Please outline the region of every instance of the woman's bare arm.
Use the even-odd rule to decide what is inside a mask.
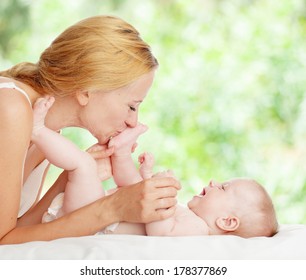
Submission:
[[[173,178],[152,178],[127,187],[121,188],[113,194],[100,199],[99,200],[66,215],[58,219],[48,223],[16,227],[9,232],[0,240],[0,244],[9,244],[20,243],[38,240],[51,240],[64,237],[68,237],[90,235],[94,234],[112,223],[123,221],[135,223],[146,223],[162,219],[167,218],[174,214],[176,202],[176,197],[177,191],[180,187],[179,183]]]
[[[1,180],[0,185],[0,239],[4,236],[16,226],[17,217],[19,209],[21,190],[23,183],[23,169],[26,154],[29,146],[32,127],[32,110],[28,102],[25,97],[9,89],[7,90],[1,90],[0,101],[0,136],[0,176]],[[8,104],[12,104],[12,106],[8,106]]]

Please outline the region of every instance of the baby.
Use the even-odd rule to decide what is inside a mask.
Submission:
[[[236,235],[247,238],[258,236],[273,236],[277,231],[278,225],[273,205],[271,200],[264,188],[255,181],[251,179],[243,178],[235,178],[222,183],[211,181],[199,194],[195,196],[188,202],[187,207],[178,206],[174,216],[165,220],[146,225],[147,235],[222,235],[227,234]]]
[[[272,201],[263,187],[253,180],[244,178],[235,178],[222,183],[212,181],[202,190],[200,194],[193,197],[186,206],[178,205],[175,213],[171,218],[147,224],[135,224],[123,222],[111,225],[102,231],[103,233],[124,234],[134,234],[168,236],[201,235],[210,235],[231,234],[243,237],[272,236],[277,232],[277,221]],[[34,123],[32,140],[45,154],[47,159],[53,164],[68,171],[68,180],[65,193],[57,196],[53,201],[48,211],[43,218],[43,222],[49,222],[96,200],[105,195],[98,173],[98,165],[91,155],[78,149],[72,142],[44,126],[44,119],[48,109],[52,106],[54,99],[50,97],[39,99],[34,106]],[[140,166],[139,171],[134,164],[131,153],[135,148],[137,138],[148,129],[145,125],[139,124],[134,128],[127,128],[117,136],[110,140],[109,145],[115,147],[111,160],[114,181],[118,187],[123,187],[154,176],[174,176],[170,171],[163,172],[153,175],[152,171],[154,163],[153,155],[144,152],[139,158]]]
[[[271,237],[277,233],[278,227],[275,210],[271,200],[268,194],[262,186],[254,180],[246,178],[234,178],[221,183],[211,180],[208,185],[201,190],[200,194],[196,195],[187,203],[187,207],[182,205],[178,205],[173,216],[164,220],[150,223],[145,225],[145,234],[156,236],[176,236],[199,235],[237,235],[245,238],[261,236]],[[120,223],[114,234],[138,234],[142,232],[139,225],[124,223]],[[161,173],[164,176],[173,176],[169,171]],[[158,174],[152,176],[161,176],[159,172]],[[151,158],[151,155],[146,156]]]

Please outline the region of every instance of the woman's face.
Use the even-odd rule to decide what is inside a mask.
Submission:
[[[97,138],[100,144],[105,144],[113,137],[117,135],[128,127],[135,127],[138,122],[138,114],[139,106],[146,96],[153,82],[155,71],[154,70],[142,76],[130,85],[119,89],[104,93],[101,92],[89,93],[87,105],[82,108],[80,115],[81,126],[85,128],[96,138]]]

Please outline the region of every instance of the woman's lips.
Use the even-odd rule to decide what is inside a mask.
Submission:
[[[112,134],[112,135],[107,138],[106,144],[110,144],[108,143],[115,137],[119,135],[122,131],[118,131]]]
[[[121,132],[122,131],[118,131],[112,135],[112,138],[118,136]]]

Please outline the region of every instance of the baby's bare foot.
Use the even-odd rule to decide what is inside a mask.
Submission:
[[[140,123],[134,128],[127,128],[122,132],[118,135],[112,138],[109,143],[108,147],[114,147],[114,151],[113,155],[117,156],[128,155],[132,153],[135,148],[136,142],[139,136],[145,132],[148,128],[147,126]]]
[[[32,133],[34,134],[38,132],[44,125],[45,118],[48,111],[53,104],[55,100],[54,97],[50,96],[49,97],[39,98],[35,103],[33,107],[33,129]]]
[[[143,179],[147,179],[152,177],[153,175],[153,167],[155,162],[153,154],[145,152],[138,157],[138,160],[140,164],[139,171]]]

